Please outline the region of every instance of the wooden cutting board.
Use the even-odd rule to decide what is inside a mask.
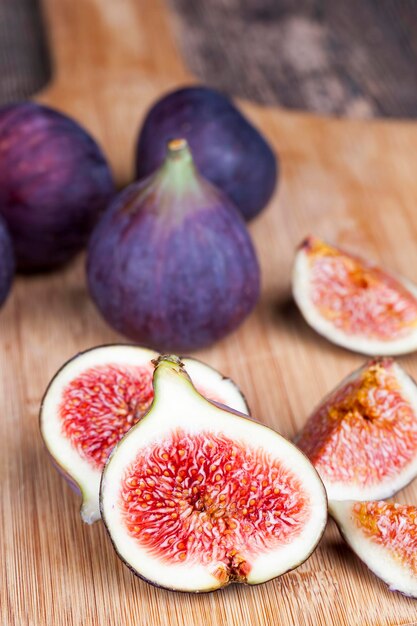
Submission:
[[[417,623],[417,602],[388,591],[342,543],[331,521],[319,548],[298,570],[257,588],[234,586],[213,594],[198,596],[161,591],[137,579],[118,560],[102,525],[84,526],[78,514],[79,501],[51,466],[38,431],[38,408],[44,389],[57,368],[77,351],[99,344],[122,340],[104,324],[87,295],[82,257],[66,269],[41,277],[19,277],[0,316],[1,414],[0,426],[1,538],[0,623],[6,625],[56,625],[214,626],[233,625],[385,625]],[[279,188],[267,211],[250,226],[260,257],[263,274],[262,298],[256,311],[237,333],[197,355],[235,379],[244,390],[256,417],[291,438],[323,395],[364,359],[329,344],[306,326],[291,301],[289,285],[294,246],[310,231],[365,254],[417,281],[417,126],[411,123],[338,121],[240,103],[249,117],[261,128],[281,156],[282,176]],[[132,179],[134,139],[146,109],[162,92],[193,79],[186,70],[175,43],[173,17],[161,0],[44,0],[55,65],[55,82],[38,98],[73,115],[96,136],[110,159],[120,185]],[[417,484],[397,497],[402,502],[417,503]],[[410,373],[417,377],[417,354],[400,360]]]

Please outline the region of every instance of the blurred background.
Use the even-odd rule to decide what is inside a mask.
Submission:
[[[276,104],[293,109],[314,111],[319,113],[364,118],[383,116],[413,118],[417,116],[417,2],[413,0],[292,0],[207,0],[200,2],[185,0],[166,0],[175,19],[177,39],[188,67],[201,81],[237,96],[269,104]],[[48,82],[52,71],[47,42],[47,33],[41,14],[40,0],[0,0],[0,104],[32,94]]]

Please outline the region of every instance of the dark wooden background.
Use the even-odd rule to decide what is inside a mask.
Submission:
[[[383,116],[394,117],[417,117],[417,3],[413,0],[206,0],[202,2],[191,2],[187,0],[170,0],[179,17],[182,50],[192,71],[202,80],[239,96],[270,104],[278,104],[290,108],[313,110],[321,113],[363,117]]]
[[[0,0],[0,104],[5,103],[29,96],[43,86],[51,76],[51,69],[39,0]]]
[[[186,62],[198,79],[233,95],[264,103],[331,114],[364,118],[378,116],[413,118],[417,116],[417,0],[206,0],[202,2],[187,0],[167,0],[174,18],[177,36]],[[51,70],[37,0],[0,0],[0,103],[30,95],[48,80]]]

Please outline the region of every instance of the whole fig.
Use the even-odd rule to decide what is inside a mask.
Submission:
[[[225,193],[235,204],[246,220],[252,219],[263,209],[272,196],[277,180],[277,158],[268,143],[226,96],[219,92],[203,86],[193,86],[179,89],[164,96],[151,108],[146,117],[138,139],[136,159],[136,172],[139,179],[149,175],[161,164],[164,158],[166,142],[176,136],[182,136],[188,141],[196,164],[202,175]]]
[[[93,298],[106,320],[118,331],[144,345],[161,350],[189,351],[210,344],[235,329],[254,307],[259,295],[259,269],[254,249],[244,222],[236,208],[224,194],[198,174],[186,141],[180,139],[170,141],[163,166],[147,179],[129,186],[114,200],[94,231],[89,246],[87,264],[89,286]]]
[[[0,212],[6,220],[14,243],[18,268],[25,271],[34,271],[52,268],[67,261],[86,244],[92,229],[114,192],[112,176],[105,158],[95,141],[81,126],[69,117],[49,108],[33,103],[26,102],[9,105],[0,109]]]
[[[12,283],[15,267],[15,263],[12,242],[8,231],[3,219],[0,217],[0,306],[2,306],[8,296]]]

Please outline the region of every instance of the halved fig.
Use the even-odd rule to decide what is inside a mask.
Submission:
[[[295,439],[295,443],[307,455],[318,471],[326,487],[329,500],[366,500],[388,498],[417,476],[417,388],[414,382],[399,365],[390,358],[381,358],[370,361],[347,377],[317,407]]]
[[[208,402],[194,387],[178,357],[159,357],[154,374],[154,401],[148,413],[117,445],[104,470],[101,485],[101,510],[103,519],[118,554],[134,573],[154,584],[172,590],[199,592],[215,590],[231,582],[262,583],[282,574],[303,562],[315,548],[323,532],[327,516],[326,496],[322,482],[310,462],[296,447],[274,431],[237,412]]]
[[[359,502],[351,501],[331,503],[330,510],[345,540],[360,559],[368,566],[371,571],[388,584],[391,590],[399,591],[408,596],[417,597],[417,507],[382,501]]]
[[[114,446],[123,436],[144,414],[152,403],[153,395],[152,379],[154,367],[152,360],[159,356],[156,352],[136,346],[120,344],[97,347],[77,355],[64,364],[51,381],[43,398],[40,415],[40,427],[44,441],[58,468],[82,496],[81,516],[85,522],[91,523],[99,519],[99,488],[102,470]],[[185,358],[184,362],[190,375],[201,392],[212,400],[223,403],[243,413],[250,413],[244,397],[233,381],[222,376],[218,371],[192,358]]]
[[[302,314],[310,326],[332,342],[351,350],[370,355],[394,355],[412,352],[417,349],[417,286],[403,278],[396,277],[371,263],[313,237],[308,237],[301,245],[296,256],[293,273],[293,292],[294,298]]]

